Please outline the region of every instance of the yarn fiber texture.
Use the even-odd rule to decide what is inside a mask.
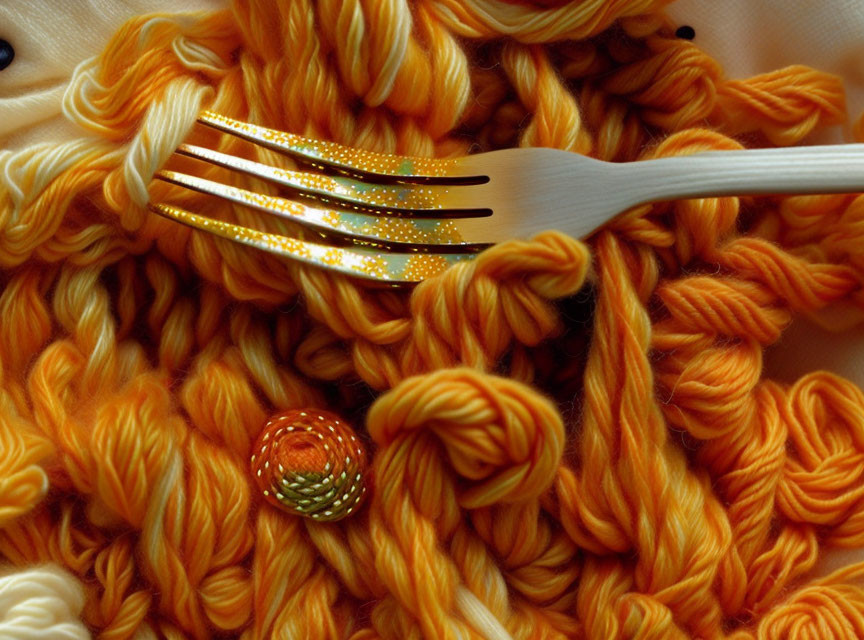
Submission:
[[[67,571],[51,565],[45,565],[18,571],[2,571],[0,578],[0,637],[11,639],[44,637],[60,640],[88,640],[93,637],[79,618],[84,604],[84,593],[79,581]]]
[[[229,11],[141,16],[123,26],[101,55],[79,65],[64,99],[64,115],[81,128],[78,140],[0,152],[0,559],[22,571],[52,562],[77,579],[84,602],[67,606],[96,637],[108,640],[240,638],[465,639],[848,639],[864,637],[864,563],[816,578],[811,571],[827,549],[864,547],[864,393],[830,372],[813,372],[790,384],[766,374],[762,360],[797,316],[840,330],[861,322],[864,305],[864,198],[854,195],[699,199],[634,207],[583,241],[552,230],[501,244],[412,289],[378,289],[189,230],[148,212],[146,202],[164,201],[245,226],[292,234],[282,221],[150,180],[163,166],[270,194],[270,185],[171,155],[181,140],[290,168],[278,155],[193,124],[202,107],[269,127],[381,152],[443,157],[514,146],[550,146],[614,162],[800,142],[814,130],[848,121],[841,79],[800,65],[747,79],[731,78],[663,15],[665,0],[236,0]],[[331,410],[353,425],[370,453],[368,496],[357,512],[339,522],[318,522],[280,511],[260,496],[248,468],[253,446],[271,414],[312,406]]]

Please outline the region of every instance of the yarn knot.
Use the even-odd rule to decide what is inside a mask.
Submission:
[[[548,488],[554,478],[563,451],[564,431],[561,417],[552,402],[524,384],[466,368],[441,370],[429,375],[409,378],[378,399],[368,414],[367,422],[370,435],[379,445],[384,446],[407,433],[430,430],[439,438],[455,471],[474,484],[460,493],[459,501],[465,508],[477,508],[499,502],[513,502],[536,497]]]

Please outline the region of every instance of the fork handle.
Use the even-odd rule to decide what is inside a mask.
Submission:
[[[629,202],[627,206],[657,201],[702,197],[782,194],[815,194],[864,192],[864,144],[837,145],[708,152],[686,156],[677,156],[618,165],[621,197]]]

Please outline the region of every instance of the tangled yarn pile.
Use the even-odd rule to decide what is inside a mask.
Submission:
[[[839,327],[859,322],[864,305],[864,198],[855,195],[703,199],[635,207],[583,242],[553,231],[496,246],[411,290],[379,290],[183,228],[146,210],[149,198],[257,228],[281,229],[264,215],[149,181],[166,164],[206,176],[212,171],[171,156],[183,139],[275,164],[276,155],[192,124],[202,107],[266,126],[377,151],[423,156],[450,156],[511,146],[551,146],[614,161],[799,142],[814,130],[846,120],[841,80],[801,65],[735,81],[662,15],[664,0],[237,0],[223,13],[139,17],[124,25],[101,55],[77,68],[63,111],[82,130],[79,140],[0,153],[0,561],[18,568],[57,564],[82,584],[84,603],[62,605],[104,640],[211,637],[400,639],[706,638],[755,639],[864,637],[864,564],[817,579],[809,574],[825,549],[864,547],[864,393],[849,381],[818,371],[788,385],[763,374],[763,356],[796,316]],[[368,496],[356,512],[336,523],[311,520],[277,510],[262,497],[248,468],[253,446],[271,414],[311,406],[331,410],[351,423],[370,453]],[[264,192],[267,185],[235,175],[232,183]]]

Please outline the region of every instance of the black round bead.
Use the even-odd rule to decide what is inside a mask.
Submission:
[[[15,54],[14,49],[10,43],[0,38],[0,71],[8,67],[13,61]]]
[[[675,35],[679,38],[690,40],[693,40],[695,36],[695,31],[693,27],[687,25],[683,25],[676,30]]]

